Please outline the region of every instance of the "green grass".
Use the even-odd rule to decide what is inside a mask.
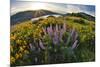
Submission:
[[[38,64],[42,64],[55,63],[72,62],[81,62],[94,61],[95,59],[95,22],[91,21],[78,17],[75,17],[69,16],[67,17],[57,17],[59,18],[52,17],[48,17],[48,18],[36,21],[35,22],[35,23],[31,21],[26,21],[19,24],[17,24],[11,27],[11,35],[10,33],[11,37],[10,38],[11,42],[10,46],[11,50],[11,58],[10,56],[11,61],[11,65],[21,65]],[[47,27],[51,24],[55,25],[56,24],[62,25],[60,24],[65,23],[66,23],[68,31],[69,30],[74,28],[78,33],[78,45],[77,49],[76,49],[73,51],[70,50],[70,47],[64,48],[64,50],[61,50],[61,48],[65,47],[63,46],[63,42],[62,42],[60,47],[56,47],[51,49],[53,50],[48,50],[48,48],[44,51],[43,49],[39,54],[35,52],[31,52],[30,50],[29,43],[31,43],[34,41],[32,40],[38,41],[38,40],[43,38],[42,34],[43,30],[42,29],[43,27]],[[48,46],[49,48],[51,43],[52,46],[52,44],[49,38],[47,36],[46,39],[46,43],[48,43]],[[34,61],[36,57],[40,59],[39,60],[37,63]],[[51,56],[51,60],[49,60],[49,58],[48,54],[52,55]],[[55,49],[59,50],[55,53]],[[31,59],[33,58],[34,60]],[[64,59],[59,59],[62,58]],[[61,55],[63,56],[60,56]]]

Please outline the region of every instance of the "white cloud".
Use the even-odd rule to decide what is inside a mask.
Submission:
[[[77,13],[78,12],[82,12],[82,9],[81,11],[80,7],[73,5],[67,5],[67,9],[66,7],[67,11],[67,13],[73,13],[71,12]]]
[[[64,14],[67,13],[71,13],[75,12],[73,13],[81,12],[85,12],[86,13],[94,16],[95,14],[95,12],[87,11],[86,8],[87,10],[87,6],[77,5],[65,4],[67,5],[63,4],[59,4],[49,3],[42,3],[45,4],[45,8],[46,10],[50,10],[56,12]],[[20,2],[17,2],[16,6],[14,3],[11,7],[11,15],[12,15],[18,12],[22,11],[31,10],[35,10],[35,9],[37,5],[35,7],[34,4],[38,2],[22,2],[24,3]],[[38,8],[40,8],[39,5]],[[40,3],[40,2],[39,1],[39,3]],[[32,5],[33,5],[33,6],[32,7]],[[41,7],[42,9],[42,6]]]

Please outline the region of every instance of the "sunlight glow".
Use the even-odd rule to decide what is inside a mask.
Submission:
[[[30,7],[34,10],[44,9],[48,9],[46,4],[44,3],[33,3],[33,5],[32,3]]]

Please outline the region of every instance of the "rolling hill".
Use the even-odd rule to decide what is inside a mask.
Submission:
[[[11,16],[11,25],[13,25],[23,21],[29,20],[33,18],[35,18],[46,15],[50,15],[54,14],[61,15],[59,13],[51,12],[53,11],[43,10],[36,10],[32,11],[27,11],[19,12]]]
[[[48,15],[55,15],[53,14],[57,15],[66,16],[71,16],[80,17],[90,21],[95,21],[95,17],[92,16],[88,14],[82,12],[76,13],[72,13],[62,14],[50,11],[46,10],[34,10],[32,11],[27,11],[19,12],[11,16],[11,25],[14,25],[22,22],[23,21],[31,20],[31,19],[43,16]]]
[[[77,13],[68,13],[67,16],[72,16],[81,17],[90,21],[95,21],[95,17],[85,13],[81,12]]]

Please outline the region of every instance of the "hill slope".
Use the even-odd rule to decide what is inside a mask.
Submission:
[[[11,16],[11,25],[18,24],[16,23],[20,22],[27,20],[31,20],[30,19],[42,16],[47,15],[58,14],[60,13],[51,12],[53,11],[43,10],[35,10],[33,11],[27,11],[16,13],[16,14]]]
[[[92,16],[88,14],[81,12],[77,13],[69,13],[66,15],[71,16],[81,17],[90,21],[95,21],[95,17]]]
[[[55,15],[53,14],[58,15],[67,16],[71,16],[80,17],[90,21],[95,21],[95,17],[92,16],[85,13],[79,12],[81,13],[72,13],[62,14],[50,11],[46,10],[35,10],[31,11],[26,11],[17,13],[11,16],[11,25],[16,25],[14,24],[20,23],[27,20],[32,20],[30,19],[35,18],[47,15]]]

